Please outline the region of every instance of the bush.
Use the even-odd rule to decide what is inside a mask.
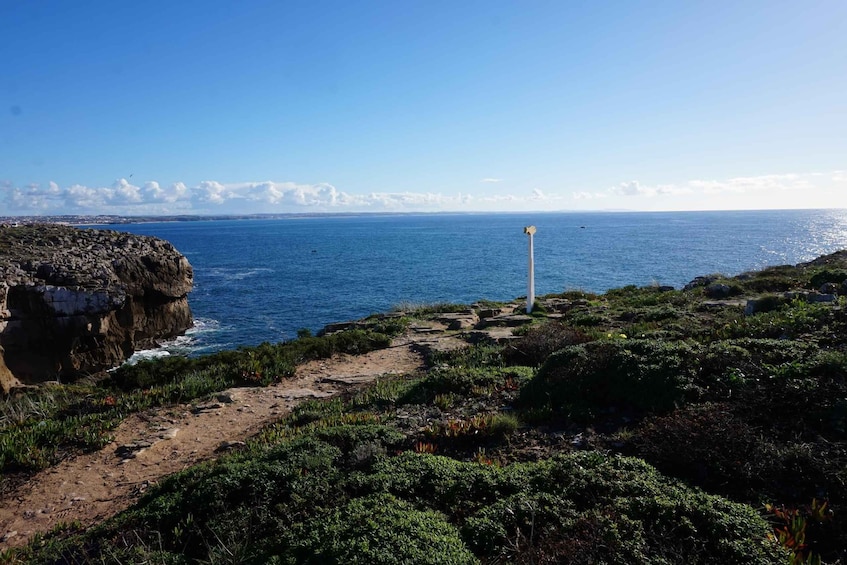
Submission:
[[[762,486],[761,476],[770,474],[772,447],[756,430],[735,416],[725,405],[705,405],[677,410],[668,415],[648,419],[636,430],[634,443],[637,449],[637,454],[666,474],[684,479],[711,491],[746,499]]]
[[[815,289],[819,289],[824,284],[830,282],[840,284],[847,280],[847,271],[841,270],[833,270],[825,269],[819,272],[818,272],[811,277],[809,287]]]
[[[427,357],[428,364],[433,367],[445,366],[463,368],[503,367],[504,363],[502,346],[481,342],[468,347],[446,351],[432,350]]]
[[[636,429],[632,440],[637,455],[664,473],[723,496],[746,501],[779,500],[796,504],[817,497],[843,499],[844,487],[840,486],[845,470],[834,461],[840,457],[826,455],[827,445],[797,444],[762,435],[757,426],[747,421],[747,414],[735,414],[726,403],[683,408],[667,415],[648,419]]]
[[[417,403],[418,404],[434,402],[437,395],[450,394],[465,396],[486,396],[498,390],[515,389],[532,377],[534,370],[528,367],[484,368],[455,367],[431,370],[428,376],[412,385],[397,401],[401,404]]]
[[[473,564],[479,562],[466,547],[455,527],[446,521],[445,516],[431,510],[418,510],[410,504],[385,493],[381,493],[353,501],[326,516],[322,516],[300,528],[302,538],[292,547],[291,554],[298,563],[391,565],[396,564]]]
[[[551,354],[567,346],[585,343],[592,340],[584,332],[560,322],[554,321],[531,326],[521,338],[511,343],[504,353],[506,361],[511,364],[535,366],[541,365]]]
[[[691,362],[697,351],[696,347],[682,343],[666,343],[650,340],[617,339],[600,341],[568,347],[551,356],[541,368],[537,376],[521,390],[521,402],[524,406],[537,408],[548,405],[553,409],[577,418],[588,418],[601,411],[624,409],[641,412],[671,410],[675,403],[683,401],[686,394],[693,386],[695,371]]]
[[[769,527],[751,508],[691,489],[664,477],[640,460],[583,452],[501,467],[408,452],[396,457],[377,456],[372,464],[352,473],[339,467],[344,458],[338,449],[308,436],[262,451],[228,456],[165,479],[130,510],[86,533],[78,533],[63,541],[38,542],[26,550],[34,563],[102,563],[117,555],[129,562],[170,562],[325,563],[475,563],[478,559],[523,563],[729,563],[765,565],[784,562],[785,556],[766,537]],[[341,433],[323,431],[328,439],[354,436],[360,431],[358,448],[380,442],[384,432],[366,427]]]
[[[551,563],[783,563],[786,556],[766,538],[769,527],[752,508],[699,492],[667,479],[639,460],[605,456],[592,451],[559,456],[538,463],[516,464],[501,468],[458,462],[439,456],[408,454],[385,461],[375,468],[372,485],[419,504],[437,505],[460,524],[463,539],[475,554],[492,562]],[[433,492],[441,494],[433,500]]]

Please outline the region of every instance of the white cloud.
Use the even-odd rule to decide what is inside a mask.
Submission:
[[[572,198],[576,200],[587,200],[607,198],[609,197],[609,193],[597,192],[580,191],[572,194]]]
[[[485,183],[498,183],[503,181],[503,179],[497,178],[484,178],[480,180],[480,182]]]
[[[652,196],[656,193],[654,189],[642,187],[638,181],[633,180],[628,182],[622,183],[618,186],[611,189],[611,193],[628,196]]]
[[[751,177],[738,177],[721,180],[692,180],[680,185],[669,184],[652,186],[644,186],[636,180],[622,183],[607,190],[606,194],[630,197],[648,197],[689,195],[693,194],[714,195],[725,193],[732,193],[743,194],[767,191],[794,191],[814,189],[816,185],[813,179],[818,176],[822,176],[824,181],[845,182],[839,176],[838,172],[827,174],[810,173],[805,175],[796,174],[766,175]]]
[[[106,199],[117,204],[133,204],[142,202],[141,188],[131,184],[125,179],[119,179],[113,183],[111,191],[105,192]]]
[[[701,191],[706,194],[717,194],[726,192],[745,193],[778,190],[802,190],[815,187],[811,179],[818,175],[812,174],[807,175],[789,174],[781,175],[765,175],[753,177],[738,177],[720,181],[716,180],[699,180],[689,181],[688,185],[693,189]],[[840,180],[837,174],[833,174],[831,178],[836,181]]]
[[[203,181],[196,187],[192,188],[192,192],[195,198],[200,202],[206,203],[221,204],[235,196],[224,185],[215,181]]]
[[[456,193],[396,191],[376,191],[368,193],[348,193],[329,183],[309,184],[267,181],[259,182],[225,183],[209,180],[193,185],[177,182],[164,187],[158,181],[150,181],[138,186],[119,178],[109,186],[93,187],[77,184],[63,187],[55,182],[17,186],[8,181],[0,181],[0,209],[15,214],[121,214],[125,215],[261,213],[403,211],[500,211],[574,209],[590,209],[602,200],[606,207],[637,209],[686,209],[776,207],[847,207],[847,171],[834,171],[826,173],[766,175],[715,180],[693,180],[678,184],[645,185],[635,179],[604,190],[557,191],[554,187],[536,188],[517,194]]]

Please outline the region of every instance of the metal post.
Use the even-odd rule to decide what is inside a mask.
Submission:
[[[524,233],[529,236],[528,265],[528,286],[526,310],[527,314],[531,314],[534,304],[535,298],[534,275],[534,259],[533,236],[536,232],[536,226],[528,226],[524,228]]]

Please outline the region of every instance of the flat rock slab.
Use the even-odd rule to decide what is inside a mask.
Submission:
[[[377,377],[376,375],[351,375],[347,376],[343,375],[326,377],[319,382],[327,383],[351,385],[366,384],[375,381]]]
[[[415,348],[425,353],[453,351],[467,347],[470,345],[467,341],[451,336],[438,337],[438,338],[422,340],[418,341],[415,345]]]
[[[317,391],[306,388],[300,389],[291,389],[287,390],[282,394],[277,397],[288,399],[315,398],[326,398],[332,396],[337,393],[334,391]]]
[[[504,327],[489,328],[491,329],[478,330],[471,332],[470,336],[471,340],[476,341],[485,339],[494,341],[497,343],[501,344],[520,339],[520,336],[515,336],[510,328]]]
[[[430,326],[412,326],[408,329],[418,334],[439,333],[443,332],[444,330],[443,328],[439,328]]]
[[[733,300],[708,300],[701,302],[701,305],[706,308],[714,308],[737,307],[742,307],[746,306],[746,300],[741,300],[735,299]]]
[[[506,315],[500,315],[485,319],[482,323],[484,327],[496,326],[505,327],[517,327],[529,323],[534,319],[530,316],[525,314],[510,314]]]
[[[448,313],[440,314],[433,319],[444,324],[451,330],[457,330],[473,328],[480,319],[472,312],[452,313]]]

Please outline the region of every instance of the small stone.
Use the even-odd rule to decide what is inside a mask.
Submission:
[[[192,408],[191,412],[195,414],[199,414],[205,412],[216,410],[221,408],[224,406],[220,403],[210,403],[212,404],[201,405],[195,406],[197,407]]]
[[[217,395],[216,398],[219,402],[225,404],[229,404],[235,402],[235,400],[231,392],[224,392]]]
[[[215,450],[215,452],[223,452],[231,450],[237,448],[241,448],[246,446],[245,442],[241,441],[223,441]]]
[[[174,439],[179,431],[179,428],[172,428],[164,431],[160,434],[161,439],[166,440]]]

